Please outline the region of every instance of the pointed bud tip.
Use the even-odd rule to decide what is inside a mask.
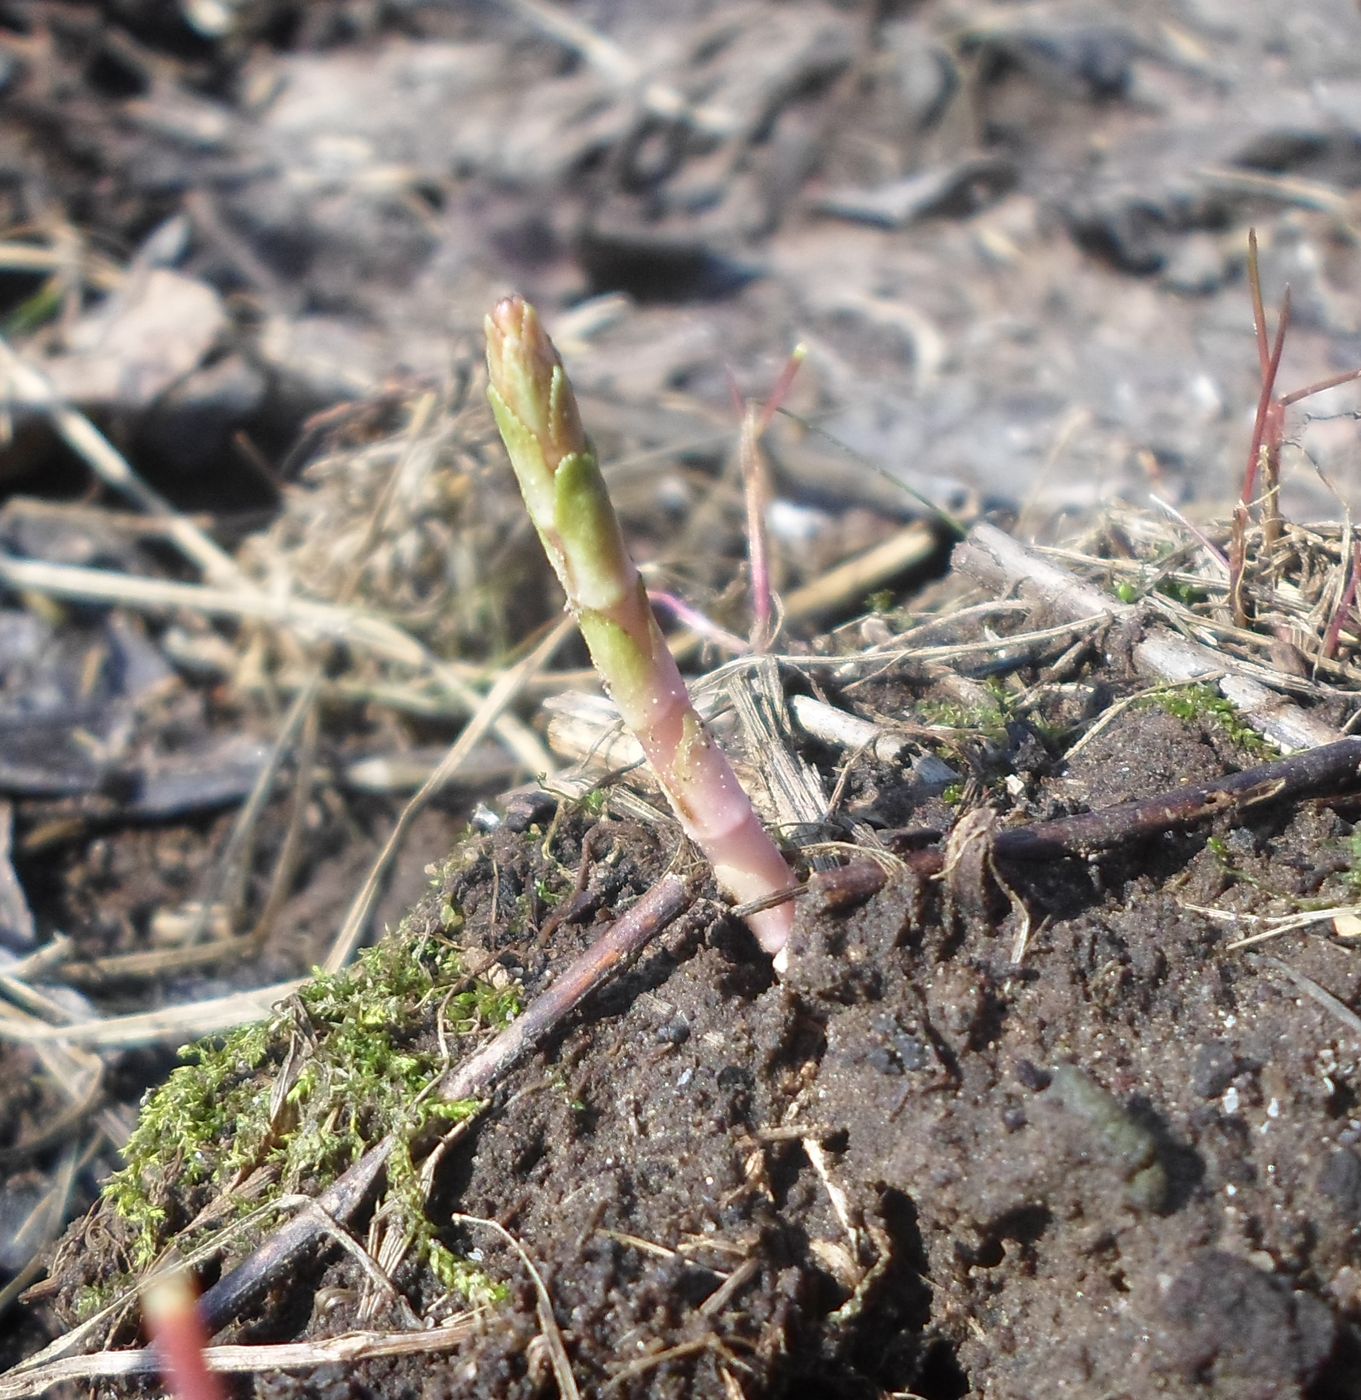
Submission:
[[[512,294],[498,300],[492,311],[487,318],[488,327],[504,335],[517,335],[522,333],[524,323],[526,319],[533,316],[533,308],[518,294]]]
[[[534,306],[517,293],[499,300],[486,318],[485,327],[489,359],[495,376],[514,365],[518,372],[526,374],[546,394],[553,371],[560,363],[556,350],[543,328]]]
[[[195,1309],[195,1294],[188,1275],[181,1268],[156,1274],[142,1286],[142,1300],[145,1313],[152,1327],[168,1322],[173,1324],[182,1318],[193,1314]]]

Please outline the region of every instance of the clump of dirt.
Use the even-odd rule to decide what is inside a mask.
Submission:
[[[1149,795],[1260,763],[1207,693],[1153,693],[1092,647],[1057,680],[1051,642],[986,685],[900,662],[819,685],[841,707],[890,714],[959,779],[942,790],[905,759],[803,745],[855,818],[877,864],[815,877],[801,903],[787,971],[777,978],[739,922],[703,898],[532,1058],[501,1080],[489,1109],[437,1160],[423,1201],[433,1239],[503,1298],[446,1351],[238,1380],[240,1395],[539,1395],[554,1383],[546,1330],[557,1332],[581,1393],[648,1396],[914,1393],[920,1397],[1161,1394],[1176,1397],[1343,1397],[1361,1384],[1355,1225],[1361,1192],[1356,1037],[1344,1005],[1356,991],[1355,952],[1327,923],[1246,948],[1232,946],[1265,915],[1350,902],[1355,797],[1261,800],[1098,853],[1042,862],[964,859],[965,841],[946,839],[947,868],[926,860],[940,831],[980,833]],[[469,838],[393,938],[400,947],[455,942],[469,965],[491,959],[531,1003],[672,860],[674,831],[590,812],[592,801]],[[327,1244],[225,1334],[248,1341],[319,1338],[360,1326],[399,1326],[405,1309],[442,1323],[461,1305],[455,1289],[418,1253],[394,1267],[395,1292],[375,1295],[349,1253]],[[108,1200],[66,1243],[57,1273],[58,1306],[69,1321],[101,1272],[117,1274],[120,1227]],[[429,1047],[440,1034],[439,997],[417,1008],[409,1040]],[[1066,758],[1075,723],[1097,696],[1105,726]],[[978,621],[951,627],[959,644],[982,636]],[[283,1069],[271,1061],[259,1073],[263,1099]],[[222,1266],[246,1253],[251,1236],[228,1243]],[[959,698],[972,685],[987,701],[971,713]],[[551,1301],[552,1329],[525,1258]]]

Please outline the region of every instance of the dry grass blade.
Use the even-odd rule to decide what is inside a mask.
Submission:
[[[1133,647],[1133,662],[1141,672],[1175,684],[1193,681],[1212,682],[1254,728],[1288,752],[1331,744],[1343,737],[1339,731],[1250,676],[1235,657],[1153,625]],[[1139,621],[1138,608],[1112,598],[993,527],[981,523],[955,553],[960,568],[1002,589],[1016,589],[1063,617],[1096,621],[1102,617],[1129,623]]]
[[[111,259],[84,249],[75,251],[60,242],[50,246],[17,241],[0,241],[0,267],[9,272],[69,274],[76,273],[92,290],[113,291],[123,282],[123,270]]]
[[[404,808],[369,873],[329,951],[323,970],[332,973],[345,965],[363,937],[388,869],[415,819],[429,800],[455,777],[463,763],[520,690],[529,676],[541,669],[573,629],[571,618],[562,618],[520,662],[506,670],[486,696],[440,764]]]
[[[1253,618],[1246,628],[1233,623],[1219,542],[1228,543],[1228,529],[1211,527],[1208,535],[1181,521],[1178,525],[1195,539],[1194,545],[1171,533],[1171,526],[1144,513],[1113,510],[1082,548],[1045,548],[1044,558],[1061,561],[1091,581],[1118,581],[1122,597],[1138,592],[1144,603],[1184,636],[1221,650],[1249,673],[1270,676],[1269,685],[1320,700],[1336,693],[1336,686],[1353,693],[1361,684],[1361,669],[1353,659],[1361,634],[1347,597],[1355,552],[1353,526],[1345,511],[1340,522],[1305,527],[1285,520],[1271,554],[1269,587],[1250,574],[1244,581]],[[1261,556],[1267,548],[1262,528],[1254,528],[1248,535],[1251,554]]]
[[[473,1315],[433,1328],[404,1332],[359,1331],[318,1341],[257,1345],[221,1345],[208,1347],[203,1356],[211,1371],[232,1374],[255,1374],[312,1369],[327,1365],[350,1364],[367,1359],[438,1352],[455,1348],[475,1332],[480,1322]],[[157,1374],[158,1360],[150,1349],[105,1351],[57,1359],[39,1368],[0,1377],[0,1400],[26,1400],[65,1382],[126,1377],[149,1377]]]
[[[580,1394],[574,1378],[564,1342],[553,1312],[552,1301],[541,1274],[524,1248],[514,1236],[495,1220],[456,1213],[449,1217],[452,1223],[489,1229],[496,1233],[514,1250],[530,1277],[536,1293],[537,1313],[542,1335],[547,1346],[556,1381],[563,1400],[580,1400]]]
[[[1270,200],[1281,205],[1319,211],[1338,220],[1340,228],[1351,229],[1355,217],[1354,202],[1347,194],[1328,184],[1295,176],[1278,175],[1270,172],[1221,166],[1204,166],[1196,174],[1218,189],[1230,194],[1242,194]]]
[[[728,688],[743,732],[747,754],[760,758],[756,769],[767,790],[768,803],[759,810],[772,809],[774,826],[787,839],[820,830],[828,813],[828,800],[817,772],[796,752],[778,668],[770,657],[754,658],[749,683]],[[814,865],[826,865],[826,858],[819,858]]]
[[[681,1343],[659,1352],[652,1353],[629,1363],[612,1375],[605,1388],[611,1390],[624,1385],[647,1372],[658,1369],[671,1361],[715,1349],[721,1349],[714,1339],[701,1339]]]
[[[273,1006],[296,990],[306,979],[296,978],[258,988],[151,1011],[61,1025],[51,1025],[22,1021],[0,1014],[0,1037],[24,1044],[56,1044],[102,1048],[157,1044],[180,1045],[191,1039],[222,1032],[267,1015]]]
[[[972,656],[986,656],[991,660],[1004,661],[1013,656],[1029,656],[1034,652],[1037,643],[1066,639],[1081,635],[1091,630],[1093,623],[1100,621],[1100,614],[1079,617],[1073,621],[1019,633],[1002,638],[987,638],[974,642],[914,648],[911,653],[902,653],[924,663],[953,661]]]
[[[44,376],[29,366],[4,340],[0,338],[0,359],[14,394],[22,397],[30,408],[43,412],[72,451],[82,458],[106,485],[150,514],[164,521],[167,534],[183,554],[208,577],[222,584],[243,582],[243,575],[236,561],[137,475],[128,462],[96,428],[88,418],[62,401]]]
[[[433,658],[419,642],[390,623],[355,608],[346,608],[305,599],[271,597],[256,591],[141,578],[109,571],[18,559],[0,551],[0,580],[18,591],[28,591],[73,601],[116,605],[149,612],[184,611],[204,616],[255,620],[290,629],[305,638],[318,641],[339,641],[431,676],[470,714],[480,709],[483,697],[451,667]],[[502,743],[533,772],[552,766],[546,752],[528,727],[511,715],[499,715],[494,729]]]
[[[1268,927],[1256,933],[1236,940],[1224,946],[1227,952],[1255,945],[1288,933],[1323,923],[1331,923],[1341,918],[1357,916],[1361,911],[1361,905],[1344,905],[1304,912],[1299,914],[1266,919]],[[1211,911],[1218,914],[1223,911]]]
[[[16,590],[30,591],[72,601],[125,606],[139,611],[166,612],[182,610],[203,616],[257,621],[288,627],[309,640],[340,641],[372,650],[386,659],[419,667],[426,658],[422,646],[389,623],[360,611],[298,598],[270,597],[254,590],[149,579],[111,571],[53,564],[0,554],[0,579]]]

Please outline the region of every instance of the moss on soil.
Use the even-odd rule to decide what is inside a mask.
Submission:
[[[1215,726],[1254,762],[1264,762],[1279,755],[1279,751],[1246,722],[1236,707],[1212,686],[1198,684],[1160,690],[1140,703],[1156,706],[1187,723],[1201,723]]]
[[[437,931],[416,933],[409,921],[337,975],[317,971],[275,1015],[220,1038],[197,1041],[180,1052],[185,1062],[146,1101],[124,1154],[127,1165],[107,1182],[102,1198],[130,1229],[129,1262],[134,1273],[146,1269],[171,1241],[190,1243],[172,1227],[185,1213],[168,1211],[168,1198],[226,1194],[257,1169],[268,1168],[268,1188],[239,1198],[239,1211],[266,1206],[280,1196],[322,1190],[375,1143],[392,1132],[408,1140],[436,1119],[453,1124],[474,1116],[482,1107],[476,1100],[444,1101],[431,1092],[440,1075],[473,1041],[513,1020],[523,1006],[518,986],[469,976],[463,952],[450,939],[464,922],[456,905],[442,897]],[[501,1291],[440,1243],[425,1216],[408,1154],[398,1151],[390,1163],[388,1192],[397,1213],[397,1228],[408,1233],[441,1282],[473,1302],[492,1301]],[[101,1300],[94,1291],[84,1300],[87,1309]]]

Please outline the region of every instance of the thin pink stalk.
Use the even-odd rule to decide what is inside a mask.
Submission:
[[[1244,505],[1252,505],[1257,475],[1264,458],[1264,447],[1268,453],[1279,450],[1279,437],[1282,424],[1282,414],[1273,397],[1286,335],[1291,320],[1291,296],[1288,286],[1283,297],[1275,338],[1264,372],[1254,423],[1254,428],[1241,493],[1241,500]]]
[[[176,1268],[152,1277],[142,1289],[143,1314],[154,1345],[160,1356],[162,1377],[174,1400],[225,1400],[225,1391],[220,1377],[208,1367],[205,1352],[209,1339],[198,1310],[191,1277],[184,1268]]]
[[[1249,230],[1248,278],[1251,292],[1255,334],[1262,380],[1239,500],[1234,509],[1231,537],[1229,595],[1235,620],[1240,627],[1248,623],[1248,610],[1245,592],[1248,517],[1255,499],[1259,469],[1264,477],[1264,539],[1268,553],[1279,535],[1279,460],[1284,431],[1284,405],[1273,397],[1291,314],[1291,298],[1288,286],[1284,294],[1273,344],[1269,344],[1255,230]]]
[[[755,405],[747,405],[742,418],[740,454],[746,506],[746,529],[753,618],[751,638],[752,649],[758,653],[766,651],[774,634],[774,607],[766,525],[766,512],[768,492],[766,467],[759,445],[760,432]]]
[[[647,596],[654,609],[659,608],[669,613],[693,632],[734,655],[747,654],[751,649],[748,643],[720,626],[700,611],[674,594],[656,589],[647,589]]]
[[[1350,574],[1343,594],[1330,620],[1325,637],[1323,651],[1324,658],[1330,660],[1334,658],[1338,650],[1342,628],[1349,621],[1355,631],[1355,604],[1358,586],[1358,575],[1361,571],[1361,538],[1355,544],[1351,561]]]
[[[1288,407],[1302,400],[1326,391],[1361,379],[1361,368],[1340,373],[1315,382],[1303,388],[1281,397],[1278,402],[1282,409]]]
[[[753,609],[752,649],[761,653],[768,648],[775,631],[774,589],[771,578],[766,521],[768,497],[768,474],[760,441],[787,397],[795,377],[807,354],[806,347],[801,344],[795,347],[764,405],[759,411],[750,403],[743,408],[740,444],[740,455],[746,504],[748,553]]]
[[[762,410],[757,427],[758,437],[764,435],[787,398],[799,369],[807,356],[807,347],[801,343],[795,346],[768,397]]]
[[[1150,491],[1149,499],[1191,534],[1216,564],[1227,573],[1229,568],[1229,560],[1210,538],[1182,513],[1164,499]]]

